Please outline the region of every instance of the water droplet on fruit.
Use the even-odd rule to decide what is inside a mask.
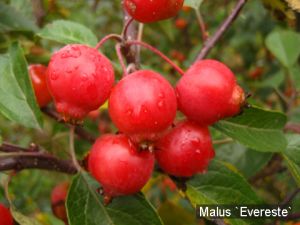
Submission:
[[[158,121],[155,121],[154,124],[155,125],[157,126],[158,125]]]
[[[133,111],[132,109],[128,109],[126,112],[126,113],[128,116],[132,115]]]
[[[164,93],[160,92],[162,93],[159,93],[159,96],[158,94],[159,98],[164,98]]]
[[[51,80],[57,80],[59,76],[57,72],[53,71],[50,76]]]
[[[87,81],[88,79],[88,75],[85,73],[83,73],[81,77],[82,82],[83,81]]]
[[[197,149],[194,151],[198,154],[201,154],[202,150],[201,152],[201,149]]]
[[[161,108],[165,105],[164,101],[159,101],[157,105],[158,105],[159,108]]]

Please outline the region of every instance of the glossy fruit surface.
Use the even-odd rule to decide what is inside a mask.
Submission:
[[[49,90],[54,98],[57,111],[63,115],[66,120],[70,119],[81,119],[91,111],[98,109],[106,100],[108,97],[114,82],[114,75],[113,68],[109,60],[95,49],[84,45],[74,44],[72,45],[68,45],[54,53],[48,66],[47,77],[47,82]]]
[[[0,204],[0,224],[3,225],[12,225],[14,224],[12,215],[11,214],[9,209],[4,206],[5,205]]]
[[[124,3],[126,9],[131,16],[136,20],[140,22],[145,23],[155,22],[173,17],[179,12],[183,5],[184,0],[125,0]]]
[[[195,121],[200,125],[210,125],[227,116],[233,116],[228,113],[233,95],[236,85],[236,80],[234,75],[230,69],[222,63],[215,60],[202,60],[193,64],[183,77],[179,81],[176,87],[176,90],[179,108],[190,120]],[[236,104],[240,105],[243,103],[235,102]]]
[[[232,95],[229,101],[229,105],[228,105],[226,113],[223,115],[226,117],[228,117],[236,115],[240,113],[241,109],[243,106],[245,102],[245,94],[242,88],[238,85],[236,85],[233,90]]]
[[[34,65],[30,65],[28,69],[31,80],[34,90],[37,101],[40,107],[44,107],[45,106],[49,103],[51,102],[52,98],[48,90],[47,84],[46,81],[46,77],[47,67],[43,65],[37,64],[32,64]]]
[[[138,136],[137,139],[145,139],[150,140],[155,139],[159,132],[163,131],[171,125],[176,115],[177,105],[175,92],[173,88],[166,79],[157,73],[149,70],[141,70],[128,75],[122,79],[112,90],[109,100],[109,113],[112,120],[120,131],[131,136]]]
[[[57,217],[66,222],[68,221],[67,216],[65,205],[65,202],[66,200],[69,187],[69,183],[68,182],[64,182],[64,183],[59,184],[52,190],[51,197],[51,202],[53,214]]]
[[[96,180],[102,185],[105,195],[113,197],[123,195],[128,195],[136,193],[144,186],[151,176],[154,165],[154,157],[149,151],[138,151],[134,144],[124,135],[105,135],[98,139],[93,146],[88,159],[88,166],[89,170]]]
[[[186,121],[180,123],[167,134],[158,141],[156,145],[155,156],[157,160],[160,167],[167,173],[174,176],[181,177],[189,177],[194,175],[197,173],[205,171],[207,167],[209,162],[214,156],[214,152],[210,135],[208,127],[201,127],[192,122]]]

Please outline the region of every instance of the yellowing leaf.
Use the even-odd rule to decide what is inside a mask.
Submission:
[[[300,12],[300,1],[298,0],[285,0],[292,9],[298,12]]]

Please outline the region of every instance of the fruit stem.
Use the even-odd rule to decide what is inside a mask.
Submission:
[[[127,40],[126,45],[138,45],[144,47],[153,52],[159,56],[172,66],[179,74],[184,75],[184,71],[178,66],[170,59],[165,55],[157,49],[150,45],[146,43],[141,41],[136,41],[137,40],[133,41],[128,41]]]
[[[72,160],[74,165],[78,172],[81,171],[81,167],[78,162],[76,156],[74,144],[74,140],[75,126],[71,126],[70,129],[69,146],[70,149],[69,149]]]
[[[115,47],[116,51],[120,64],[122,68],[123,74],[123,76],[126,76],[127,75],[127,71],[126,66],[124,62],[124,60],[122,56],[121,50],[121,46],[119,42]]]
[[[196,16],[198,21],[202,36],[202,40],[203,42],[207,40],[208,36],[208,34],[206,30],[206,26],[204,22],[203,18],[199,10],[200,9],[195,9]]]
[[[233,139],[229,138],[225,138],[227,139],[217,140],[213,141],[213,145],[218,145],[225,144],[233,142]]]
[[[95,49],[97,49],[101,48],[104,43],[111,39],[116,40],[118,42],[122,42],[123,40],[122,36],[121,36],[117,34],[111,34],[107,35],[100,40],[96,46]]]
[[[126,21],[126,23],[122,32],[122,36],[125,40],[127,36],[127,32],[130,25],[133,21],[134,20],[132,17],[130,18]]]

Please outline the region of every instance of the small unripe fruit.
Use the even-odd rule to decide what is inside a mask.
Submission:
[[[11,214],[9,209],[4,206],[5,205],[0,204],[0,224],[3,225],[12,225],[14,224],[12,215]]]
[[[69,183],[67,182],[65,182],[58,185],[52,190],[51,197],[51,203],[53,214],[58,218],[62,220],[63,220],[66,224],[68,221],[65,204],[69,187]]]
[[[126,9],[131,16],[136,20],[143,23],[147,23],[156,22],[162,20],[168,19],[175,16],[180,10],[182,8],[184,0],[125,0],[124,3]]]
[[[113,68],[109,60],[95,49],[84,45],[74,44],[72,45],[68,45],[54,53],[48,66],[47,77],[47,81],[48,87],[54,99],[57,111],[63,115],[66,120],[71,119],[80,120],[90,112],[97,109],[105,102],[109,95],[114,82],[114,75]]]
[[[130,195],[138,192],[144,186],[151,176],[154,165],[154,156],[148,151],[138,151],[135,145],[131,142],[129,138],[124,135],[104,135],[96,141],[91,150],[88,159],[88,167],[91,174],[102,186],[105,196],[113,197],[123,195]]]
[[[190,177],[200,172],[205,171],[207,167],[209,162],[214,156],[214,152],[212,144],[211,137],[209,132],[208,127],[201,127],[192,122],[185,121],[180,123],[167,134],[159,140],[156,144],[155,156],[157,160],[160,167],[167,173],[174,176],[179,177]]]
[[[28,69],[31,80],[36,98],[38,103],[40,107],[43,107],[50,103],[52,100],[52,98],[49,92],[46,81],[46,77],[47,67],[43,65],[37,64],[32,64],[34,65],[30,65]]]
[[[188,23],[186,19],[181,18],[177,18],[179,19],[176,19],[175,24],[176,28],[180,29],[181,30],[187,27]]]
[[[149,70],[141,70],[128,75],[122,79],[112,90],[109,100],[109,113],[112,120],[118,129],[131,137],[135,140],[155,140],[159,134],[171,125],[176,115],[177,105],[175,92],[173,88],[166,79],[157,73]]]
[[[241,88],[237,86],[235,77],[231,70],[224,64],[215,60],[202,60],[196,62],[186,73],[179,81],[176,87],[177,96],[179,109],[191,120],[196,122],[200,125],[210,125],[225,117],[233,116],[240,111],[240,107],[243,103],[245,99]]]

